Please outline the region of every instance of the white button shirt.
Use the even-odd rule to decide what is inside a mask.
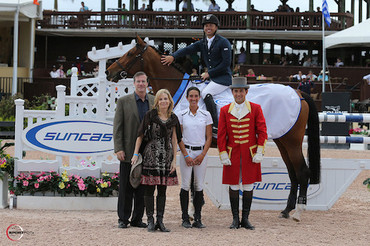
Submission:
[[[189,108],[180,113],[178,116],[179,121],[183,128],[183,140],[184,144],[191,146],[204,146],[206,141],[206,126],[213,124],[212,118],[209,112],[198,108],[198,109],[195,115],[191,112]]]

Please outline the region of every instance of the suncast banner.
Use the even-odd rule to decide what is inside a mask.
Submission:
[[[113,151],[113,123],[108,121],[69,119],[67,120],[54,120],[41,122],[26,128],[23,133],[23,140],[25,144],[34,149],[58,155],[79,155],[83,154],[85,155],[102,154]]]

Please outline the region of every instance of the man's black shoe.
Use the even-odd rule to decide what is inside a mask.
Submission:
[[[132,227],[145,228],[147,227],[147,224],[143,222],[136,222],[138,223],[131,222],[130,224]]]
[[[127,224],[126,225],[123,221],[119,221],[118,224],[118,228],[127,228],[128,227]]]

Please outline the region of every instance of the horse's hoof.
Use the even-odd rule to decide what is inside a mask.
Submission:
[[[290,217],[289,214],[290,213],[285,213],[281,212],[279,216],[279,218],[283,218],[288,219]]]
[[[292,217],[293,220],[297,222],[300,222],[301,220],[300,216],[296,214],[293,214]]]

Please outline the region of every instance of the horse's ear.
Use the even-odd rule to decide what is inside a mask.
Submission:
[[[144,41],[137,35],[136,40],[137,40],[137,44],[141,45],[145,45]]]

